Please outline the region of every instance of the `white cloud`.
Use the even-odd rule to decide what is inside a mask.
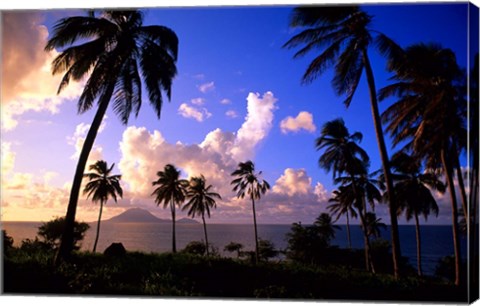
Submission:
[[[247,115],[244,122],[239,130],[238,130],[234,149],[233,147],[232,154],[236,160],[246,160],[252,158],[251,154],[258,143],[266,137],[271,129],[273,120],[273,113],[276,108],[275,104],[277,101],[272,92],[266,92],[262,97],[257,93],[250,93],[247,97]]]
[[[239,115],[235,112],[237,111],[232,110],[228,110],[225,114],[227,117],[232,118],[237,118],[238,116]]]
[[[290,116],[284,119],[280,123],[280,127],[283,134],[287,134],[289,132],[297,132],[301,130],[305,130],[312,133],[315,132],[316,128],[315,124],[313,122],[313,116],[310,112],[302,111],[294,118]]]
[[[211,82],[202,84],[196,87],[198,88],[200,92],[205,93],[212,91],[215,89],[215,85],[213,81]]]
[[[87,124],[82,122],[76,126],[75,131],[73,135],[67,137],[67,143],[74,146],[75,152],[70,158],[75,160],[79,158],[82,149],[88,132],[90,128],[90,124]],[[103,149],[100,145],[94,145],[91,151],[87,162],[87,166],[97,161],[103,159]],[[106,127],[107,123],[107,116],[105,115],[103,120],[99,128],[97,135],[103,132]]]
[[[203,98],[195,98],[191,100],[191,102],[194,106],[195,105],[199,106],[204,105],[206,100]]]
[[[301,169],[297,170],[290,168],[286,168],[284,173],[275,183],[275,185],[272,189],[273,192],[279,194],[285,194],[291,196],[295,194],[306,194],[312,191],[311,183],[311,178],[307,174],[305,169]]]
[[[200,109],[187,105],[189,104],[183,103],[179,106],[178,111],[178,113],[182,116],[186,118],[192,118],[199,122],[203,122],[207,118],[211,117],[212,114],[208,112],[209,111],[205,108]]]
[[[40,14],[33,12],[5,12],[2,16],[2,65],[1,104],[2,108],[1,119],[1,128],[5,131],[14,129],[18,124],[19,117],[26,112],[31,111],[39,112],[46,111],[55,114],[59,112],[59,106],[67,99],[73,99],[79,96],[82,90],[81,84],[73,82],[63,91],[61,95],[57,95],[57,90],[61,80],[61,75],[52,76],[50,68],[51,63],[58,53],[54,51],[48,53],[44,51],[48,35],[48,30],[44,25]]]
[[[223,99],[219,102],[222,104],[226,105],[231,104],[231,100],[230,100],[226,98],[224,99]]]

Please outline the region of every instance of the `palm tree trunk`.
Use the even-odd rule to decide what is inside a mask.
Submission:
[[[175,204],[173,200],[172,199],[171,205],[172,223],[172,252],[175,253],[176,253],[176,243],[175,226]]]
[[[349,249],[352,249],[351,240],[350,231],[349,218],[349,214],[347,210],[346,217],[346,221],[347,233],[347,237]]]
[[[370,242],[368,232],[366,221],[363,213],[360,209],[359,213],[360,219],[362,224],[364,241],[365,266],[366,270],[366,271],[371,272],[375,275],[375,270],[372,261],[370,246]]]
[[[396,212],[397,212],[394,193],[392,177],[390,170],[389,160],[386,147],[381,122],[378,107],[374,77],[366,48],[363,51],[363,58],[370,95],[372,113],[382,164],[387,190],[389,201],[389,210],[391,225],[391,235],[392,255],[394,276],[397,280],[400,272],[399,269],[399,262],[401,255],[400,244],[398,230],[398,222]]]
[[[461,265],[460,252],[459,231],[458,226],[458,220],[457,201],[455,191],[455,187],[453,181],[451,168],[446,155],[446,150],[442,148],[441,152],[441,156],[442,162],[447,180],[451,200],[452,212],[452,217],[453,239],[454,244],[455,266],[455,285],[458,286],[460,285],[460,267]]]
[[[93,253],[95,253],[99,237],[100,229],[101,219],[103,208],[103,201],[101,201],[100,204],[100,208],[99,215],[98,219],[97,226],[96,236],[93,248]]]
[[[55,258],[55,265],[58,265],[63,260],[69,260],[73,247],[73,234],[76,211],[81,184],[86,164],[100,126],[109,104],[114,88],[114,84],[110,84],[100,101],[99,106],[85,140],[80,155],[77,165],[71,190],[65,220],[65,227],[59,248]]]
[[[463,178],[462,170],[460,164],[458,154],[454,159],[457,175],[456,175],[458,180],[459,188],[461,195],[462,207],[465,219],[467,223],[467,227],[469,227],[470,220],[469,220],[467,196],[466,193],[465,186]]]
[[[418,215],[419,214],[415,213],[415,218],[416,232],[417,252],[417,271],[419,276],[422,276],[421,257],[421,241],[420,228]]]
[[[252,199],[253,218],[254,222],[254,226],[255,242],[255,263],[258,263],[259,259],[259,253],[258,242],[257,225],[256,220],[255,201],[252,195],[251,199]]]
[[[207,232],[206,223],[203,212],[202,214],[202,216],[204,231],[205,238],[206,252],[207,256],[209,256],[209,246]]]

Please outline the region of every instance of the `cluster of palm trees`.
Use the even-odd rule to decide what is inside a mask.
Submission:
[[[450,194],[456,275],[455,284],[460,285],[460,253],[457,200],[454,178],[458,182],[464,217],[468,224],[475,223],[474,216],[468,214],[467,199],[459,158],[467,149],[467,113],[465,73],[459,67],[453,52],[436,44],[417,44],[404,49],[383,34],[370,28],[373,17],[357,6],[304,6],[293,9],[290,25],[301,30],[283,46],[289,48],[299,48],[294,57],[300,57],[312,52],[321,50],[308,67],[302,79],[304,83],[310,83],[327,69],[334,66],[335,72],[332,85],[338,95],[346,95],[345,106],[349,107],[364,71],[367,80],[370,97],[370,103],[383,171],[381,179],[375,182],[368,173],[368,160],[363,151],[355,144],[362,138],[358,133],[348,134],[348,130],[341,128],[342,122],[337,121],[325,126],[321,136],[317,141],[317,149],[327,148],[319,161],[321,167],[332,171],[335,181],[343,185],[334,193],[332,213],[359,216],[363,225],[367,206],[365,202],[379,201],[381,197],[374,187],[379,187],[380,180],[386,190],[384,198],[388,204],[391,227],[392,257],[395,277],[399,276],[400,248],[397,217],[400,211],[405,211],[408,219],[414,217],[417,225],[417,239],[420,246],[418,219],[419,214],[426,216],[431,212],[438,212],[438,208],[430,192],[431,188],[441,191],[446,190],[436,175],[441,174],[446,180],[446,186]],[[368,50],[373,44],[387,59],[387,70],[392,73],[393,83],[377,91],[372,68],[368,56]],[[398,153],[389,158],[386,147],[383,127],[390,135],[394,147],[401,147]],[[397,98],[381,115],[377,103],[388,98]],[[342,206],[342,202],[351,203],[356,210]],[[368,268],[368,242],[366,237],[366,262]],[[421,275],[420,261],[418,271]]]
[[[163,208],[170,208],[172,220],[172,252],[177,253],[175,228],[176,214],[176,207],[180,206],[182,210],[187,210],[187,214],[193,218],[198,214],[202,218],[207,256],[209,256],[209,244],[205,216],[210,217],[211,209],[216,208],[216,200],[222,200],[220,194],[212,191],[213,185],[207,185],[204,175],[194,176],[187,180],[181,178],[181,171],[171,164],[166,164],[163,170],[157,172],[158,179],[151,183],[155,188],[152,194],[158,207],[163,204]],[[123,196],[123,191],[120,185],[121,175],[111,175],[114,163],[109,168],[107,162],[100,160],[93,164],[88,168],[93,171],[83,175],[90,180],[83,189],[88,199],[91,195],[93,203],[100,202],[100,209],[97,226],[97,231],[93,249],[95,253],[99,235],[103,206],[111,196],[117,203],[117,198]],[[255,258],[258,263],[259,250],[255,206],[255,200],[259,200],[264,193],[270,188],[268,182],[260,178],[261,172],[256,173],[254,163],[249,161],[239,163],[237,169],[230,174],[236,178],[231,183],[238,198],[243,199],[246,195],[252,200],[255,240]]]

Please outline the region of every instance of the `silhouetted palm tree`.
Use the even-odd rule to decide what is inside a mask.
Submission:
[[[325,123],[322,128],[320,135],[316,140],[316,146],[317,150],[324,150],[319,159],[319,166],[327,171],[332,171],[334,179],[343,174],[353,175],[364,170],[363,164],[369,164],[369,159],[368,155],[358,144],[362,139],[363,135],[359,132],[357,132],[350,134],[348,129],[345,125],[343,119],[339,118]]]
[[[465,132],[465,102],[462,92],[456,84],[463,76],[461,70],[458,66],[453,52],[436,44],[416,44],[405,49],[403,56],[392,58],[389,63],[389,69],[395,73],[393,78],[396,82],[380,90],[379,99],[395,96],[400,99],[390,106],[382,115],[384,122],[388,123],[387,129],[393,137],[393,145],[404,144],[403,151],[407,152],[411,151],[415,158],[420,158],[426,161],[426,167],[434,169],[441,167],[446,178],[452,207],[452,221],[456,271],[455,284],[460,285],[460,248],[458,222],[457,200],[453,178],[453,171],[459,152],[458,136]]]
[[[376,176],[376,172],[367,175],[368,168],[365,164],[365,169],[359,174],[351,176],[340,177],[335,180],[336,184],[340,183],[344,189],[344,200],[354,207],[357,211],[360,218],[364,240],[366,270],[375,273],[375,266],[372,259],[370,241],[370,236],[367,225],[368,223],[367,217],[368,213],[367,208],[368,203],[373,211],[374,210],[375,204],[382,201],[382,194],[380,189],[384,189],[382,182],[373,177]]]
[[[381,218],[377,218],[376,214],[372,212],[367,212],[365,215],[365,229],[369,237],[373,237],[377,239],[381,237],[381,231],[382,229],[386,229],[386,224],[382,222],[381,223]]]
[[[138,115],[142,102],[142,78],[151,104],[159,119],[163,102],[162,91],[170,100],[172,80],[176,74],[176,64],[178,49],[178,38],[172,30],[163,26],[143,26],[143,14],[139,11],[103,10],[97,15],[92,11],[86,16],[77,16],[61,19],[55,24],[52,35],[47,42],[45,50],[50,51],[54,49],[61,51],[52,63],[52,74],[64,73],[58,92],[62,91],[72,80],[79,81],[89,77],[78,102],[78,113],[84,113],[98,103],[98,109],[87,135],[76,168],[66,215],[66,226],[56,261],[67,258],[72,250],[73,227],[81,183],[86,164],[100,125],[113,96],[113,109],[119,116],[123,124],[127,124],[131,112]]]
[[[186,196],[188,200],[186,204],[183,206],[182,210],[188,210],[188,215],[194,218],[196,214],[200,214],[202,218],[204,230],[207,257],[209,254],[209,247],[207,231],[205,217],[205,212],[209,218],[210,216],[210,209],[216,207],[216,203],[215,199],[221,199],[221,196],[217,193],[211,191],[212,185],[206,186],[206,181],[203,175],[199,177],[192,177],[187,188]]]
[[[337,190],[332,191],[333,197],[329,199],[329,203],[333,203],[326,207],[335,218],[334,223],[343,215],[347,216],[346,217],[346,221],[347,237],[348,245],[351,250],[352,246],[351,244],[350,225],[350,216],[353,218],[357,218],[357,214],[353,206],[353,202],[348,200],[348,196],[346,193],[347,191],[344,186],[340,186]]]
[[[151,184],[154,186],[158,186],[151,195],[155,195],[155,202],[157,206],[163,203],[163,208],[170,207],[172,219],[172,252],[176,254],[175,216],[176,212],[175,206],[183,203],[185,199],[186,189],[188,185],[188,181],[184,179],[180,179],[180,170],[177,170],[175,166],[170,164],[167,164],[162,171],[157,172],[158,179]]]
[[[369,89],[370,99],[374,125],[384,174],[386,178],[387,193],[392,195],[393,187],[389,166],[389,160],[385,143],[378,107],[376,90],[374,77],[368,54],[368,49],[373,40],[372,33],[377,33],[376,39],[381,50],[385,53],[395,53],[396,45],[384,35],[370,29],[372,17],[358,7],[353,5],[346,6],[305,6],[295,8],[291,17],[290,26],[303,29],[300,33],[293,36],[284,46],[290,48],[301,47],[294,57],[301,57],[312,51],[322,50],[320,54],[313,59],[303,76],[303,83],[310,83],[323,73],[328,68],[335,66],[335,72],[332,84],[338,95],[346,95],[344,103],[347,107],[350,105],[363,73],[365,73]],[[398,262],[401,256],[395,203],[394,197],[390,197],[389,209],[391,222],[393,264],[395,277],[399,277]]]
[[[422,277],[421,256],[421,236],[420,231],[419,216],[423,215],[425,219],[432,213],[438,216],[438,206],[434,197],[431,193],[430,189],[436,190],[443,193],[446,190],[444,185],[433,172],[421,173],[421,165],[419,161],[403,152],[400,152],[393,155],[391,161],[392,168],[394,172],[395,185],[398,207],[398,214],[404,213],[407,220],[415,219],[417,250],[417,274]]]
[[[313,224],[314,227],[317,232],[321,237],[321,238],[327,242],[327,245],[329,245],[331,240],[335,238],[335,231],[340,229],[340,227],[336,225],[334,225],[332,219],[330,215],[326,213],[321,213],[315,220]]]
[[[235,171],[230,174],[237,178],[231,181],[231,185],[233,185],[233,191],[237,193],[237,198],[243,199],[246,195],[250,198],[252,202],[253,218],[254,222],[255,244],[255,255],[256,261],[258,264],[259,257],[258,238],[256,218],[255,204],[255,200],[259,200],[266,191],[270,189],[270,185],[267,181],[260,179],[261,171],[258,173],[255,172],[255,164],[251,161],[244,162],[240,162],[237,167]]]
[[[109,168],[107,162],[100,160],[88,167],[92,172],[84,174],[84,177],[88,178],[89,181],[84,188],[83,193],[87,194],[87,198],[91,197],[94,203],[99,202],[100,204],[99,216],[98,218],[96,236],[93,248],[93,252],[95,253],[99,237],[101,220],[103,205],[107,202],[109,197],[113,198],[116,203],[117,201],[117,196],[122,197],[123,195],[123,191],[120,183],[121,175],[111,175],[111,173],[115,164],[113,163]]]

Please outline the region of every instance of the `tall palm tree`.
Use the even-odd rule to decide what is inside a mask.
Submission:
[[[377,239],[381,237],[381,231],[382,229],[386,229],[386,224],[382,222],[381,223],[381,218],[377,218],[377,215],[373,212],[367,212],[365,215],[365,225],[366,229],[365,229],[368,236]]]
[[[215,199],[221,199],[221,196],[217,193],[211,191],[212,185],[206,186],[206,182],[205,178],[202,174],[200,177],[192,177],[187,188],[186,196],[189,201],[183,206],[182,210],[188,210],[188,215],[194,218],[196,214],[200,214],[202,218],[204,230],[206,249],[207,257],[209,254],[209,247],[207,231],[205,217],[205,212],[209,218],[210,216],[210,209],[216,207],[216,203]]]
[[[310,83],[330,67],[335,66],[335,74],[332,83],[337,95],[347,95],[344,104],[349,107],[364,71],[367,79],[372,113],[378,145],[387,187],[387,193],[393,195],[393,185],[389,165],[389,160],[384,138],[378,107],[376,89],[374,77],[368,54],[368,49],[373,40],[372,31],[369,27],[373,18],[357,6],[350,5],[348,6],[302,6],[294,9],[290,22],[290,27],[302,28],[301,32],[293,36],[284,46],[290,48],[301,47],[293,57],[301,57],[314,50],[322,50],[320,54],[313,59],[303,76],[303,83]],[[395,202],[392,195],[389,202],[389,210],[391,225],[391,237],[394,271],[395,278],[399,275],[398,264],[401,255]],[[378,44],[384,53],[396,53],[396,44],[382,34],[378,34],[376,38]]]
[[[83,113],[92,108],[96,102],[99,106],[86,137],[75,172],[66,215],[66,225],[56,262],[62,259],[67,259],[72,249],[73,227],[81,183],[87,160],[103,118],[113,96],[113,110],[120,118],[125,126],[132,112],[138,115],[142,102],[142,78],[151,104],[159,119],[163,103],[162,92],[170,99],[172,81],[176,73],[176,64],[178,49],[178,38],[172,30],[163,26],[143,26],[143,14],[139,11],[105,10],[97,13],[92,11],[85,16],[77,16],[61,19],[55,24],[52,35],[47,42],[45,50],[50,51],[54,49],[60,50],[60,54],[52,61],[52,74],[64,74],[57,93],[60,93],[72,80],[79,81],[88,78],[78,102],[78,112]]]
[[[236,192],[239,199],[243,199],[246,195],[250,198],[252,202],[253,218],[254,223],[255,245],[255,254],[256,264],[259,260],[259,255],[258,238],[256,217],[255,204],[255,200],[259,200],[263,194],[264,194],[270,189],[270,185],[266,180],[260,179],[261,171],[258,173],[255,172],[255,164],[251,161],[244,162],[240,162],[237,167],[235,171],[230,174],[237,178],[231,181],[231,185],[233,185],[233,191]]]
[[[175,225],[176,205],[179,205],[185,201],[186,189],[188,185],[188,181],[184,179],[180,179],[180,175],[181,171],[176,169],[175,165],[167,164],[162,171],[157,172],[158,179],[152,183],[153,186],[157,186],[152,193],[155,197],[155,202],[158,206],[163,203],[163,208],[170,207],[172,219],[172,252],[176,254],[176,244]]]
[[[85,173],[84,176],[90,180],[84,187],[83,193],[87,194],[87,198],[92,197],[93,203],[99,202],[100,204],[99,216],[98,218],[96,236],[93,248],[93,253],[95,253],[99,237],[103,205],[107,202],[109,197],[113,198],[116,203],[117,201],[117,196],[122,197],[123,195],[123,191],[120,183],[121,175],[111,175],[111,173],[115,164],[113,163],[109,168],[107,162],[100,160],[88,167],[93,172]]]
[[[419,216],[423,215],[425,219],[432,213],[438,216],[438,206],[435,199],[430,190],[437,190],[443,193],[446,190],[444,185],[433,172],[421,173],[421,165],[419,161],[403,152],[398,152],[392,156],[391,162],[394,173],[395,185],[398,207],[398,215],[404,213],[408,222],[414,217],[416,229],[417,255],[417,274],[422,277],[421,252],[421,238],[419,220]]]
[[[389,69],[396,74],[391,78],[396,82],[379,90],[379,99],[383,99],[393,96],[400,99],[386,109],[382,116],[382,120],[387,123],[387,130],[393,136],[393,145],[405,144],[401,150],[407,152],[411,151],[415,157],[425,160],[427,168],[435,169],[441,167],[446,178],[449,191],[452,209],[452,222],[455,260],[455,284],[460,285],[460,249],[457,201],[453,176],[453,171],[459,150],[458,136],[465,131],[464,104],[465,100],[456,83],[463,77],[462,72],[457,63],[454,52],[437,44],[417,44],[404,49],[403,56],[391,58],[388,65]]]
[[[368,168],[366,165],[364,170],[358,174],[337,178],[335,181],[336,184],[341,184],[344,189],[344,200],[357,210],[361,223],[364,241],[365,261],[366,270],[375,273],[375,266],[371,255],[370,236],[368,221],[369,223],[367,205],[368,203],[372,210],[374,210],[375,204],[382,201],[382,195],[380,189],[384,189],[382,182],[374,178],[376,172],[367,175]]]
[[[353,202],[348,200],[347,190],[344,186],[340,186],[339,189],[332,192],[333,196],[328,202],[333,203],[326,207],[335,218],[334,223],[343,215],[347,216],[346,217],[347,240],[350,250],[352,247],[351,241],[350,226],[350,216],[353,218],[357,218],[358,215],[353,206]]]

